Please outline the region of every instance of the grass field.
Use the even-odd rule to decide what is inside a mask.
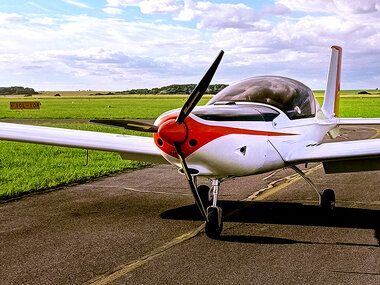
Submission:
[[[140,168],[148,164],[121,160],[118,154],[95,151],[89,151],[89,163],[86,167],[86,150],[12,142],[0,141],[0,199],[5,199],[33,192],[73,183],[89,181],[95,178],[105,176],[123,171]],[[187,98],[187,96],[142,95],[138,96],[91,96],[83,94],[70,93],[58,98],[48,95],[24,98],[19,96],[13,97],[0,97],[0,119],[44,119],[42,124],[48,126],[128,134],[137,134],[134,132],[90,124],[52,124],[53,119],[84,119],[107,118],[138,118],[153,119],[168,110],[181,107]],[[380,96],[369,95],[363,96],[353,95],[355,91],[345,93],[341,101],[341,117],[379,117],[380,111]],[[10,111],[9,106],[9,101],[24,101],[37,99],[42,103],[41,110],[26,110]],[[205,104],[211,97],[202,98],[200,105]],[[324,97],[317,96],[318,101],[321,105]]]
[[[372,89],[373,90],[368,89],[366,90],[343,90],[340,92],[340,96],[343,97],[355,97],[368,96],[375,97],[380,96],[380,90],[376,90]],[[325,92],[324,90],[314,90],[313,92],[316,97],[323,97]],[[369,93],[370,94],[357,94],[361,91],[365,91]]]
[[[41,110],[10,110],[10,102],[23,101],[36,101],[36,98],[0,98],[0,119],[7,118],[11,118],[15,119],[20,118],[43,118],[52,119],[56,118],[63,119],[73,118],[74,119],[119,118],[124,118],[128,119],[137,118],[156,118],[165,111],[182,107],[188,96],[174,96],[146,95],[137,97],[136,96],[114,97],[98,97],[82,96],[66,98],[46,98],[38,99],[41,103]],[[201,98],[200,104],[205,104],[210,98]]]
[[[29,193],[65,185],[89,181],[99,177],[106,176],[123,171],[138,169],[147,165],[146,163],[122,160],[118,154],[113,153],[89,150],[88,163],[86,150],[70,148],[40,145],[25,143],[0,141],[0,200],[14,197]],[[61,124],[43,123],[44,126],[76,129],[101,132],[116,133],[135,135],[146,135],[146,133],[141,133],[103,126],[88,124]]]
[[[57,98],[53,97],[49,98],[38,99],[42,104],[40,110],[10,110],[9,106],[11,101],[28,101],[36,100],[36,98],[0,98],[0,119],[18,119],[22,118],[37,119],[90,119],[105,118],[114,119],[118,118],[133,119],[139,118],[144,119],[154,119],[164,112],[172,109],[179,108],[183,105],[188,96],[152,95],[130,96],[127,95],[123,97],[112,97],[104,98],[104,96],[99,97],[81,96],[66,98],[67,97]],[[350,96],[349,93],[343,92],[340,107],[342,117],[370,117],[380,113],[380,96],[372,95]],[[199,105],[205,105],[211,97],[209,96],[201,99]],[[317,99],[321,105],[323,102],[323,97],[318,96]]]

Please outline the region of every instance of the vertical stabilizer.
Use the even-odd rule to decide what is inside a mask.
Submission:
[[[325,93],[324,102],[322,108],[324,115],[327,119],[337,117],[339,112],[339,100],[340,84],[341,72],[342,52],[342,48],[338,46],[331,46],[331,52],[330,63],[328,72],[327,83]]]

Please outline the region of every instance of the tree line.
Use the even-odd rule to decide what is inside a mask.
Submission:
[[[132,89],[124,91],[119,92],[115,92],[115,94],[190,94],[192,91],[196,86],[196,84],[173,84],[171,85],[158,88],[146,89],[148,88],[140,89]],[[206,94],[216,94],[223,89],[229,85],[223,84],[212,84],[214,85],[210,85],[206,91]]]
[[[32,88],[17,86],[13,86],[11,87],[0,87],[0,95],[12,95],[23,94],[27,95],[38,94],[38,92],[37,92]]]
[[[138,89],[132,89],[124,91],[116,92],[114,93],[110,92],[106,94],[100,93],[94,95],[103,95],[126,94],[190,94],[197,84],[173,84],[171,85],[165,86],[158,88],[146,89],[148,88]],[[17,86],[13,86],[11,87],[0,87],[0,95],[27,95],[40,94],[32,88]],[[210,85],[206,91],[206,94],[216,94],[223,89],[229,85],[226,84],[214,84]]]

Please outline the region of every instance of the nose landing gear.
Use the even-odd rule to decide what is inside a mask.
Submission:
[[[208,237],[213,238],[218,238],[222,231],[223,225],[222,209],[221,208],[217,206],[217,202],[220,183],[219,179],[213,179],[212,182],[212,205],[208,207],[207,208],[207,218],[205,228],[206,233]]]
[[[208,237],[215,239],[219,237],[222,231],[223,226],[222,213],[222,209],[219,207],[215,207],[211,206],[207,208],[207,213],[208,221],[206,221],[205,230]]]
[[[207,236],[214,239],[218,238],[222,231],[223,226],[222,209],[217,206],[217,202],[220,183],[221,181],[218,179],[212,179],[212,184],[211,188],[206,185],[200,185],[196,188],[199,196],[204,208],[206,210],[205,229]],[[196,181],[196,177],[194,177],[195,182]]]

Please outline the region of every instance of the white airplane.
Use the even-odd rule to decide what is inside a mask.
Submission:
[[[318,194],[321,208],[328,213],[335,208],[335,195],[332,189],[328,189],[321,193],[310,179],[299,169],[296,165],[312,162],[322,162],[326,173],[332,173],[380,170],[380,139],[372,139],[356,141],[321,143],[326,133],[332,138],[337,138],[340,125],[357,125],[380,124],[380,118],[368,119],[352,118],[348,119],[338,118],[338,114],[342,49],[337,46],[332,46],[324,103],[321,108],[311,90],[301,82],[288,78],[276,76],[262,76],[249,78],[229,86],[213,97],[206,106],[195,107],[205,92],[223,56],[222,50],[181,109],[169,111],[158,117],[153,125],[125,120],[93,120],[93,122],[153,133],[154,138],[63,129],[7,123],[0,123],[0,139],[25,142],[116,152],[124,159],[143,161],[157,163],[169,163],[180,169],[180,173],[185,174],[196,203],[205,221],[207,235],[212,238],[218,237],[222,230],[222,210],[217,204],[220,183],[227,178],[251,175],[288,167],[292,168],[304,178]],[[197,185],[197,176],[207,177],[212,181],[211,186]]]

